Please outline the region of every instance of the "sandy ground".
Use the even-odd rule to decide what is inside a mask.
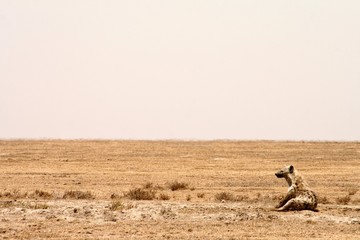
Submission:
[[[251,142],[217,141],[202,142],[164,141],[153,142],[149,141],[0,141],[0,239],[209,239],[360,239],[360,143],[288,142]],[[275,171],[289,163],[293,164],[302,174],[320,198],[319,211],[275,212],[273,208],[287,189],[285,181],[274,176]],[[129,198],[129,190],[140,189],[153,193],[152,200],[137,200]],[[175,181],[186,183],[186,188],[173,191],[168,187]],[[234,198],[222,201],[216,196],[224,192]]]

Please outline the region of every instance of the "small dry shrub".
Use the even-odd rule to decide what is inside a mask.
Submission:
[[[349,196],[351,196],[355,195],[358,191],[359,190],[355,188],[351,188],[347,190],[349,191],[348,192]]]
[[[329,199],[325,196],[322,196],[318,197],[318,203],[321,204],[329,204],[330,203]]]
[[[216,194],[215,195],[215,200],[220,201],[233,201],[235,200],[235,196],[231,193],[227,192],[221,192]]]
[[[153,183],[149,182],[148,182],[144,184],[143,187],[145,189],[152,189],[153,187]]]
[[[172,182],[168,184],[169,188],[173,191],[179,190],[183,190],[188,188],[188,183],[181,182],[175,181]]]
[[[146,183],[142,185],[143,189],[148,189],[159,190],[163,190],[163,187],[162,187],[157,184],[158,185],[154,185],[154,184],[150,182],[146,182]]]
[[[138,188],[133,188],[135,189],[131,189],[124,195],[130,199],[135,200],[152,200],[154,199],[156,195],[156,191],[155,190]]]
[[[63,194],[63,199],[93,199],[95,198],[93,194],[89,191],[78,191],[68,190],[70,191],[65,191],[64,196]]]
[[[249,197],[245,195],[237,195],[235,196],[234,194],[227,192],[221,192],[216,194],[215,195],[215,200],[220,201],[231,201],[236,202],[249,201]]]
[[[336,200],[336,201],[338,204],[347,205],[350,201],[351,200],[350,195],[346,195],[345,197],[338,197]]]
[[[39,190],[35,190],[34,194],[33,192],[33,197],[47,199],[49,199],[53,197],[53,195],[45,191]]]
[[[247,201],[249,200],[249,196],[243,195],[237,195],[234,200],[234,201],[238,202]]]
[[[28,194],[27,192],[23,193],[19,191],[21,190],[16,189],[12,190],[6,190],[6,189],[0,193],[0,198],[9,198],[7,199],[11,198],[14,199],[25,198],[29,195]]]
[[[205,193],[197,193],[197,197],[200,198],[204,198],[205,197]]]
[[[0,201],[0,208],[9,208],[10,207],[15,206],[14,201]]]
[[[160,200],[169,200],[170,198],[170,196],[164,193],[161,193],[158,198]]]
[[[110,197],[112,199],[119,199],[123,196],[118,195],[120,194],[112,193]]]
[[[187,201],[190,201],[191,199],[191,195],[189,193],[186,198]]]
[[[122,210],[123,210],[125,206],[124,205],[121,201],[114,201],[110,204],[109,208],[111,211]]]
[[[50,207],[47,204],[43,203],[24,203],[23,206],[25,208],[37,210],[40,209],[47,209]]]

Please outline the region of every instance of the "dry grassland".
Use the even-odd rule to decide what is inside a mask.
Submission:
[[[283,142],[261,141],[254,142],[234,141],[8,141],[2,140],[0,146],[0,239],[212,239],[360,239],[360,169],[360,142]],[[280,213],[272,210],[287,189],[284,179],[277,179],[273,173],[290,162],[299,170],[320,198],[319,212],[305,211]]]

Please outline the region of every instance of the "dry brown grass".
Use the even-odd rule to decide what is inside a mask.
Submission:
[[[29,195],[28,194],[27,192],[22,192],[18,189],[15,189],[9,190],[6,189],[0,192],[0,198],[11,199],[18,199],[25,198]]]
[[[189,184],[184,182],[180,182],[176,180],[174,181],[173,181],[169,183],[168,182],[168,186],[172,191],[183,190],[184,190],[188,188]]]
[[[205,197],[205,193],[197,193],[197,197],[200,198],[204,198]]]
[[[153,239],[204,239],[208,238],[239,239],[287,239],[318,238],[356,239],[360,233],[357,225],[350,220],[359,218],[358,203],[359,203],[360,175],[355,173],[360,172],[360,142],[287,142],[265,141],[252,142],[242,141],[26,141],[0,141],[0,206],[2,210],[0,233],[9,239],[40,239],[63,238],[70,239],[101,238],[116,239],[120,238]],[[308,182],[310,186],[320,197],[319,213],[274,213],[270,211],[287,191],[286,183],[273,175],[279,168],[291,163],[298,169]],[[144,204],[140,201],[131,199],[151,199],[145,201],[148,205],[126,210],[128,203]],[[18,202],[30,202],[35,209],[25,208],[25,212],[17,213],[21,207]],[[331,218],[343,220],[349,219],[350,223],[330,222]],[[67,210],[70,205],[78,209],[77,213]],[[110,212],[109,216],[104,217],[104,208]],[[113,220],[121,221],[121,224],[113,224]],[[49,212],[47,220],[42,214]],[[39,214],[37,219],[30,214]],[[225,203],[221,203],[221,199],[228,199]],[[331,216],[328,222],[319,219],[326,219]],[[105,219],[112,219],[109,225]],[[99,213],[95,219],[95,210]],[[93,209],[87,208],[90,203]]]
[[[90,191],[86,191],[72,190],[67,190],[69,191],[65,191],[65,193],[63,195],[63,199],[94,199],[95,197]]]
[[[227,192],[222,192],[215,194],[215,200],[220,201],[235,201],[235,197],[234,194]]]
[[[50,199],[54,197],[53,194],[50,193],[42,190],[35,190],[35,191],[32,196],[34,198]]]
[[[170,200],[171,197],[167,194],[165,193],[160,193],[158,199],[161,200]]]
[[[239,202],[246,201],[250,201],[250,198],[248,196],[244,195],[234,195],[233,193],[227,192],[222,192],[215,194],[215,196],[214,197],[216,201],[220,201],[220,202],[224,201]],[[254,200],[252,201],[256,201],[258,200]],[[257,196],[259,196],[258,194]]]
[[[329,204],[330,202],[330,200],[325,196],[322,196],[318,197],[318,203],[321,204]]]
[[[351,196],[355,195],[358,191],[360,189],[354,188],[350,188],[346,191],[348,191],[349,196]]]
[[[345,195],[347,196],[341,197],[336,198],[336,203],[344,205],[350,204],[349,203],[351,199],[350,195]]]
[[[7,208],[15,206],[14,205],[14,201],[4,200],[6,201],[0,201],[0,208]]]
[[[134,189],[130,189],[126,194],[125,192],[125,197],[126,197],[132,200],[152,200],[156,198],[156,191],[151,189],[136,188],[132,188]]]
[[[109,209],[112,211],[123,210],[125,206],[124,205],[121,201],[114,201],[110,204]]]

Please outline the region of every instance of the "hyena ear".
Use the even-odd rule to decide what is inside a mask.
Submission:
[[[289,172],[292,173],[294,172],[294,168],[291,164],[289,167]]]

